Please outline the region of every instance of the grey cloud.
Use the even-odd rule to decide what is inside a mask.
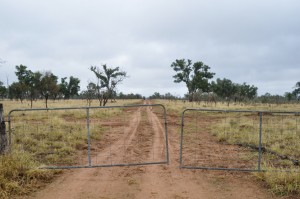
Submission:
[[[0,80],[5,79],[5,73],[14,76],[14,65],[24,64],[33,70],[50,70],[60,77],[72,75],[82,78],[82,89],[90,81],[94,79],[93,74],[87,69],[92,65],[107,64],[111,66],[119,66],[128,72],[130,78],[126,79],[119,89],[125,92],[137,91],[142,94],[149,95],[156,91],[173,91],[182,95],[187,91],[184,84],[174,84],[172,77],[174,73],[169,65],[176,59],[188,58],[194,61],[201,61],[210,66],[220,79],[225,77],[239,83],[245,82],[258,86],[260,94],[267,92],[282,94],[286,91],[292,90],[293,85],[299,80],[300,46],[300,25],[298,24],[300,4],[297,0],[260,1],[256,0],[252,1],[228,0],[223,1],[215,0],[141,1],[136,0],[88,1],[77,0],[73,1],[44,1],[30,0],[26,1],[16,0],[4,0],[0,2],[2,9],[0,15],[0,57],[8,61],[0,69]]]

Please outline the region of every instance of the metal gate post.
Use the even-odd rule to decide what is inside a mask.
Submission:
[[[164,111],[165,125],[165,137],[166,141],[165,139],[166,149],[166,159],[168,165],[169,163],[169,151],[168,138],[169,140],[168,135],[167,120],[166,110],[164,106],[162,106],[162,107]]]
[[[10,151],[12,147],[12,134],[11,119],[11,112],[9,112],[8,117],[8,150]]]
[[[262,112],[259,113],[260,120],[259,135],[259,144],[258,148],[259,150],[258,165],[258,169],[259,173],[261,170],[261,166],[262,152]]]
[[[90,121],[89,108],[86,109],[87,113],[87,129],[88,133],[87,131],[88,149],[88,162],[90,167],[92,166],[91,161],[91,141],[90,136],[91,138],[90,133]]]
[[[4,119],[3,108],[3,104],[0,104],[0,154],[4,154],[6,152],[7,148],[7,140],[6,127]]]
[[[182,114],[182,116],[181,121],[182,119],[181,126],[181,132],[180,147],[180,165],[179,167],[181,168],[183,164],[182,156],[183,148],[183,138],[184,124],[184,115],[186,111],[185,109]]]

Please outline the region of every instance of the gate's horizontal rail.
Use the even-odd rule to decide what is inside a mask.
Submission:
[[[76,107],[70,107],[52,108],[41,108],[19,109],[14,109],[9,112],[8,117],[8,123],[10,120],[10,116],[12,112],[23,111],[39,111],[62,110],[72,110],[89,109],[103,109],[120,108],[127,108],[144,107],[150,107],[159,106],[163,108],[165,111],[165,107],[161,104],[144,104],[142,105],[133,105],[115,106],[94,106]]]
[[[214,109],[206,109],[188,108],[184,110],[182,114],[183,115],[188,111],[201,111],[212,112],[216,112],[231,113],[229,112],[238,113],[262,113],[279,114],[294,114],[300,116],[300,112],[288,111],[273,111],[257,110],[230,110]]]
[[[44,166],[39,168],[42,169],[72,169],[89,168],[93,168],[110,167],[119,167],[134,166],[138,166],[153,165],[164,164],[168,164],[168,161],[163,161],[161,162],[147,162],[141,163],[123,164],[114,164],[100,165],[82,166]]]

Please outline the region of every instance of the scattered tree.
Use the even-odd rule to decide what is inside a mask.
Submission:
[[[97,97],[97,85],[94,83],[90,82],[87,87],[87,90],[81,92],[81,96],[85,99],[87,100],[88,107],[89,106],[91,106],[92,100]]]
[[[19,82],[18,83],[20,88],[19,90],[21,93],[19,95],[29,99],[31,103],[31,109],[33,106],[33,100],[37,99],[37,98],[39,94],[39,88],[42,75],[40,72],[35,72],[35,73],[30,70],[27,69],[27,66],[21,65],[20,66],[16,66],[16,71],[15,73],[18,78]],[[18,91],[18,88],[17,90],[14,91]]]
[[[252,100],[257,96],[257,92],[258,88],[253,85],[252,86],[248,85],[244,82],[242,85],[238,84],[237,83],[238,91],[238,96],[240,101],[243,101],[247,99]]]
[[[69,78],[69,82],[65,81],[67,80],[67,77],[61,78],[61,83],[59,85],[59,89],[60,93],[64,99],[69,99],[75,96],[78,96],[79,94],[80,88],[79,83],[80,85],[80,81],[79,79],[72,76]]]
[[[16,82],[12,83],[9,87],[9,95],[10,99],[19,99],[21,102],[22,103],[25,98],[22,88],[22,86],[19,82]]]
[[[216,93],[218,96],[227,101],[229,107],[230,100],[233,99],[234,95],[236,95],[238,90],[238,88],[231,80],[224,78],[223,80],[219,78],[216,81],[216,82],[213,81],[211,86],[214,93]]]
[[[116,93],[116,89],[117,85],[123,81],[127,76],[126,77],[126,72],[122,71],[120,71],[119,67],[113,68],[109,68],[104,64],[103,66],[102,64],[103,70],[100,70],[99,67],[95,66],[91,66],[90,69],[95,75],[97,78],[97,84],[96,84],[98,100],[99,100],[100,106],[105,106],[108,100],[114,98],[114,94]]]
[[[30,76],[32,72],[29,70],[27,70],[27,66],[21,65],[20,66],[16,66],[16,71],[15,73],[19,81],[18,80],[17,86],[15,83],[15,88],[14,92],[21,92],[19,93],[13,93],[17,96],[19,96],[19,98],[21,101],[22,103],[23,99],[24,99],[28,97],[29,92]]]
[[[289,102],[296,96],[294,94],[290,92],[286,92],[284,95],[288,102]]]
[[[31,103],[31,109],[33,106],[33,100],[37,99],[39,96],[40,91],[38,90],[41,88],[39,88],[41,80],[42,74],[40,72],[36,72],[34,73],[30,71],[30,73],[28,79],[29,80],[28,83],[29,98]]]
[[[50,72],[45,72],[42,76],[41,81],[39,87],[40,93],[45,99],[46,108],[48,108],[48,100],[51,96],[52,97],[55,99],[59,92],[59,88],[57,84],[57,79],[59,78],[52,73]]]
[[[215,74],[216,73],[209,72],[210,68],[210,67],[206,65],[202,62],[196,62],[193,64],[191,60],[179,59],[181,60],[174,60],[176,61],[171,64],[171,66],[177,74],[172,77],[176,80],[173,81],[176,83],[184,82],[186,84],[188,91],[189,97],[189,101],[192,101],[194,93],[198,90],[200,90],[203,92],[209,92],[209,86],[210,88],[209,80],[212,79]]]
[[[211,84],[211,88],[214,93],[219,97],[222,99],[227,101],[228,106],[231,100],[238,101],[252,100],[257,96],[257,92],[258,88],[252,85],[252,86],[249,85],[245,83],[242,84],[234,83],[230,80],[225,78],[221,79],[218,78],[217,80],[212,82]]]
[[[300,95],[300,81],[296,83],[294,91],[292,93],[296,96]]]
[[[7,93],[7,90],[5,86],[3,86],[3,82],[0,81],[0,98],[2,98],[2,99],[6,97]]]

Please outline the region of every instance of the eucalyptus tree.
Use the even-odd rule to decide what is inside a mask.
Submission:
[[[92,100],[96,98],[97,96],[97,85],[95,83],[91,82],[89,84],[88,82],[87,90],[81,92],[81,96],[85,99],[87,100],[87,104],[90,106],[91,106]]]
[[[18,79],[19,80],[17,85],[14,85],[13,90],[15,92],[22,92],[16,95],[19,96],[23,96],[23,98],[26,98],[30,100],[31,108],[33,107],[33,101],[38,98],[39,94],[39,88],[42,75],[40,72],[32,72],[31,70],[27,69],[27,66],[23,65],[18,65],[20,66],[16,66],[16,71],[15,73]],[[19,87],[19,89],[16,88]]]
[[[30,100],[31,104],[31,109],[33,106],[33,101],[35,100],[40,96],[39,89],[41,81],[42,75],[39,71],[35,72],[30,72],[28,79],[29,79],[28,84],[28,92],[29,90],[28,96]]]
[[[9,92],[8,90],[9,98],[12,99],[16,99],[21,101],[21,104],[25,98],[24,94],[22,89],[23,89],[21,84],[19,83],[21,82],[13,82],[9,87]]]
[[[123,71],[122,70],[121,72],[119,67],[112,68],[108,68],[105,63],[103,66],[102,64],[102,71],[99,67],[95,66],[91,66],[90,69],[95,75],[97,79],[96,87],[97,91],[97,95],[100,105],[100,106],[104,106],[107,104],[108,100],[113,98],[115,93],[116,93],[116,88],[118,84],[119,84],[127,77],[127,73]]]
[[[55,99],[59,92],[59,87],[57,83],[57,81],[58,77],[53,74],[53,73],[49,71],[44,73],[43,73],[41,77],[41,80],[39,85],[39,89],[40,93],[45,99],[46,108],[48,108],[48,100],[51,96],[52,97]]]
[[[222,99],[227,101],[229,107],[230,100],[236,95],[238,91],[238,87],[237,84],[233,83],[230,79],[222,78],[224,79],[217,78],[216,83],[214,80],[211,87],[213,92],[217,94]]]
[[[230,79],[222,78],[224,79],[217,78],[217,80],[212,82],[211,84],[211,88],[214,93],[222,99],[227,101],[229,106],[229,104],[231,100],[238,101],[252,100],[257,96],[257,92],[258,88],[253,85],[249,85],[246,83],[240,84],[232,82]]]
[[[16,93],[17,91],[21,93],[15,94],[16,95],[20,97],[21,96],[20,100],[24,99],[28,97],[30,91],[29,90],[30,78],[32,71],[28,70],[27,71],[27,66],[21,64],[21,65],[14,67],[16,68],[16,72],[15,73],[18,79],[18,84],[16,85],[15,83],[14,87],[17,88],[17,87],[19,88],[14,90]]]
[[[294,97],[296,97],[293,93],[289,92],[285,92],[284,96],[287,100],[288,102],[292,101]]]
[[[258,88],[253,85],[248,85],[248,84],[244,82],[244,83],[240,85],[239,83],[238,86],[238,92],[239,98],[240,100],[244,100],[247,99],[252,100],[257,96],[257,92]]]
[[[0,97],[3,98],[6,96],[7,92],[7,89],[4,85],[3,87],[3,82],[0,81]],[[0,58],[0,66],[6,62]]]
[[[299,102],[300,100],[300,81],[298,81],[295,86],[295,88],[293,92],[292,93],[296,98]]]
[[[213,78],[215,74],[215,73],[209,71],[210,67],[202,62],[200,61],[193,64],[191,60],[189,58],[187,61],[184,59],[176,59],[171,65],[171,66],[176,73],[177,74],[173,76],[175,83],[179,83],[184,82],[186,85],[188,90],[189,100],[189,101],[193,101],[193,96],[197,90],[201,90],[203,92],[209,92],[210,86],[209,80]]]
[[[64,99],[69,99],[75,96],[76,96],[80,95],[78,94],[80,90],[80,81],[79,79],[72,76],[70,76],[69,81],[68,83],[67,78],[68,77],[61,78],[61,83],[59,85],[59,90],[62,95]]]
[[[4,83],[0,81],[0,98],[2,98],[2,99],[6,97],[7,93],[7,88],[2,84]]]

